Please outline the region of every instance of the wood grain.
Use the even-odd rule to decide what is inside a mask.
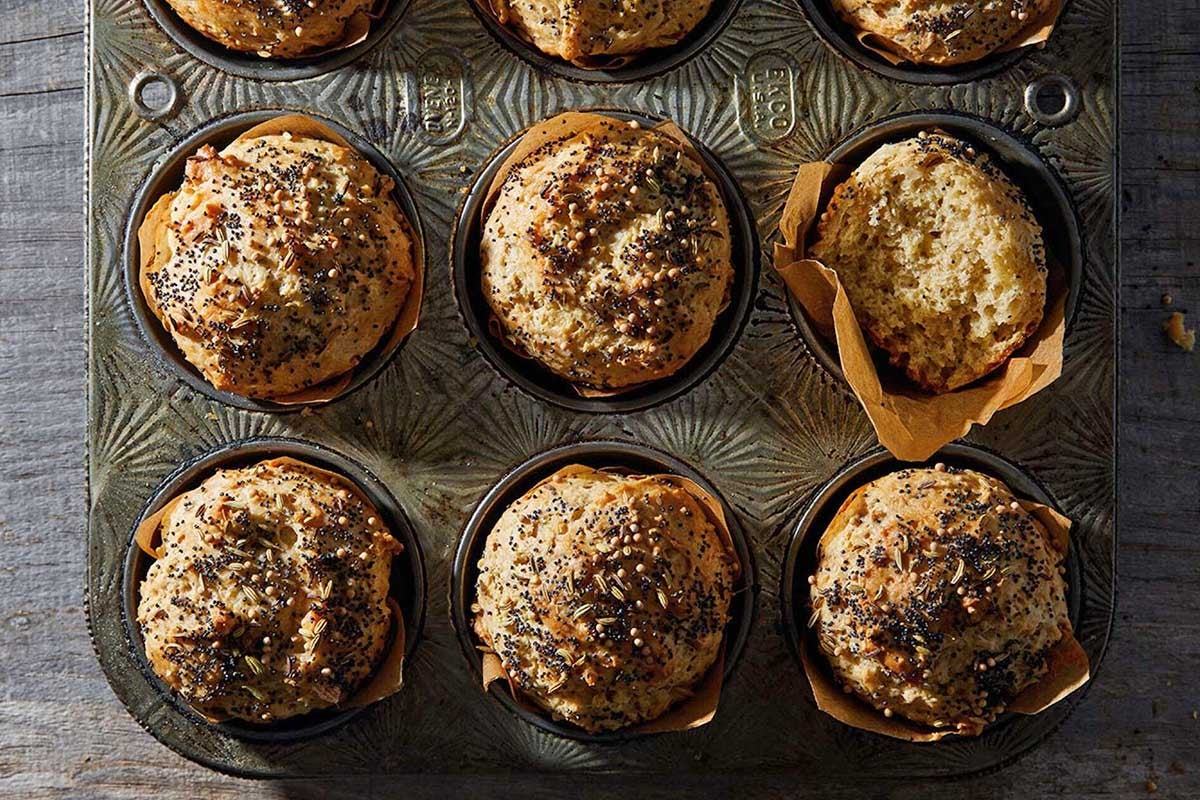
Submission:
[[[81,605],[84,563],[84,400],[83,239],[84,43],[82,6],[67,0],[0,0],[0,237],[6,257],[0,260],[0,652],[0,797],[282,797],[465,796],[637,794],[637,778],[597,778],[581,789],[577,778],[485,776],[464,787],[449,776],[422,779],[420,793],[402,782],[353,781],[249,783],[211,773],[173,754],[140,730],[111,693],[93,657]],[[678,787],[689,794],[839,797],[1144,797],[1153,783],[1161,797],[1200,797],[1200,719],[1200,569],[1200,402],[1200,355],[1178,352],[1161,334],[1164,292],[1174,296],[1174,309],[1200,311],[1200,233],[1196,175],[1200,167],[1199,5],[1193,0],[1165,0],[1161,3],[1128,3],[1122,30],[1122,156],[1120,594],[1113,646],[1086,700],[1053,738],[1001,774],[929,787],[873,783],[867,775],[853,785],[824,786],[819,775],[799,786],[771,777],[708,780]]]

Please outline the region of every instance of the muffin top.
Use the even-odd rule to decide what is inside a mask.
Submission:
[[[260,724],[342,704],[363,684],[386,650],[393,621],[387,598],[392,557],[401,550],[371,503],[349,481],[290,459],[274,459],[245,468],[221,470],[169,505],[159,524],[161,546],[140,587],[138,618],[148,660],[159,677],[198,711],[216,719],[232,717]]]
[[[236,140],[219,153],[207,144],[188,160],[183,186],[172,195],[154,241],[153,256],[143,269],[142,285],[147,301],[188,361],[216,388],[249,397],[276,399],[346,376],[392,329],[414,283],[416,267],[409,224],[392,197],[393,180],[378,173],[359,153],[336,143],[284,132]]]
[[[883,0],[831,0],[834,9],[843,20],[856,29],[879,37],[896,53],[917,64],[948,66],[976,61],[1006,46],[1031,22],[1047,12],[1055,0]]]
[[[1018,694],[1045,674],[1047,652],[1071,631],[1067,611],[1063,559],[1040,522],[1027,513],[1003,483],[980,473],[939,466],[932,469],[906,469],[883,477],[858,489],[845,501],[819,542],[815,575],[810,578],[812,625],[837,682],[889,716],[896,714],[923,725],[973,736],[981,732]]]
[[[921,133],[918,137],[880,147],[839,184],[820,218],[809,254],[836,271],[867,337],[913,382],[928,392],[943,393],[971,383],[1000,366],[1040,325],[1046,300],[1046,260],[1041,228],[1021,192],[985,154],[969,144],[939,132]]]
[[[481,246],[483,292],[508,342],[567,381],[598,389],[622,389],[668,376],[680,369],[705,343],[728,296],[733,275],[729,222],[719,191],[688,150],[666,133],[596,115],[593,124],[542,144],[509,170],[486,218]]]
[[[654,719],[689,695],[720,654],[738,567],[732,548],[699,501],[675,480],[658,476],[627,476],[579,468],[558,473],[507,507],[488,536],[480,559],[476,601],[472,607],[476,635],[500,660],[513,686],[538,706],[590,732],[612,730]]]
[[[348,36],[348,25],[355,15],[366,16],[371,10],[376,0],[167,0],[172,7],[186,23],[208,38],[232,50],[257,54],[265,58],[292,58],[305,55],[322,48],[337,45]]]
[[[707,16],[713,0],[690,2],[684,0],[491,0],[491,5],[501,23],[510,26],[544,53],[585,65],[599,57],[629,55],[676,44]]]

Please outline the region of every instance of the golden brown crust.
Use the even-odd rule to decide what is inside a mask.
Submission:
[[[1055,0],[881,0],[831,0],[834,9],[840,17],[855,29],[879,37],[886,46],[914,63],[947,66],[976,61],[1004,47],[1032,21],[1046,13]]]
[[[555,715],[591,732],[618,729],[657,718],[688,695],[717,659],[722,645],[736,573],[736,558],[696,498],[675,482],[657,477],[619,475],[589,471],[556,476],[526,494],[507,508],[487,538],[479,566],[473,627],[482,642],[498,655],[509,678],[521,694]]]
[[[382,657],[393,621],[387,602],[391,561],[400,548],[369,501],[349,483],[290,459],[261,462],[251,467],[219,471],[173,505],[159,522],[163,546],[140,586],[138,617],[149,662],[161,679],[201,713],[217,718],[234,717],[261,724],[344,703],[363,683]]]
[[[838,682],[889,716],[894,713],[926,726],[976,736],[1022,691],[1046,673],[1046,655],[1069,630],[1062,559],[1041,524],[1024,510],[1004,484],[980,473],[939,466],[933,469],[906,469],[859,487],[844,503],[818,543],[818,566],[811,581],[812,620],[820,646]]]
[[[219,153],[206,144],[188,162],[183,186],[172,196],[142,283],[149,305],[187,359],[216,388],[253,398],[278,399],[346,376],[391,331],[415,281],[414,249],[409,224],[390,194],[395,184],[354,151],[337,143],[286,133],[240,138]]]
[[[837,186],[820,219],[809,253],[836,271],[865,333],[912,382],[933,394],[951,391],[981,378],[1005,362],[1040,326],[1046,301],[1047,266],[1041,228],[1021,192],[981,150],[940,132],[922,133],[918,137],[880,147]]]
[[[513,28],[544,53],[585,65],[598,57],[633,55],[647,50],[674,45],[687,36],[708,13],[713,0],[550,0],[490,0],[500,22]],[[486,4],[489,0],[476,0]]]
[[[168,0],[169,4],[186,23],[208,38],[230,49],[273,58],[295,58],[337,44],[346,38],[348,22],[357,15],[364,15],[371,11],[375,0]]]
[[[733,275],[728,215],[716,186],[678,141],[659,131],[600,117],[598,124],[544,144],[510,170],[486,219],[481,246],[483,291],[506,337],[519,349],[567,381],[600,389],[620,389],[666,377],[680,369],[707,341],[728,294]]]

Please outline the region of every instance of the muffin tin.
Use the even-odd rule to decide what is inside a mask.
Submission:
[[[363,46],[298,63],[262,64],[190,39],[154,0],[107,0],[90,4],[88,111],[88,613],[98,658],[117,695],[146,729],[180,754],[219,770],[249,776],[405,775],[553,771],[635,773],[649,794],[661,793],[680,775],[769,772],[850,784],[863,775],[911,780],[992,770],[1026,752],[1063,721],[1082,691],[1035,717],[1012,717],[978,737],[915,746],[850,729],[817,710],[787,640],[796,633],[783,580],[794,566],[792,535],[814,491],[875,447],[875,435],[847,386],[823,368],[820,343],[806,344],[768,255],[794,170],[902,114],[948,113],[1002,130],[1032,159],[1052,207],[1062,209],[1065,262],[1079,273],[1062,379],[967,437],[1030,477],[1072,520],[1076,634],[1097,668],[1109,637],[1115,575],[1115,125],[1114,10],[1107,4],[1071,3],[1049,43],[934,82],[860,63],[844,55],[823,25],[820,0],[742,0],[690,40],[631,71],[581,75],[539,58],[483,25],[467,0],[393,1]],[[694,470],[710,481],[741,529],[762,590],[736,630],[744,642],[712,723],[691,731],[600,742],[549,732],[484,694],[453,620],[456,554],[468,522],[498,481],[539,453],[598,439],[652,449],[653,458]],[[557,111],[590,107],[676,121],[726,170],[759,239],[739,265],[744,282],[760,249],[762,280],[746,286],[744,329],[717,343],[721,357],[668,395],[621,409],[569,408],[492,369],[478,335],[460,313],[453,229],[490,157],[518,132]],[[138,564],[128,558],[131,532],[166,477],[204,455],[261,444],[260,437],[285,438],[379,479],[408,518],[428,569],[425,624],[406,664],[406,686],[390,698],[289,742],[206,723],[169,698],[146,670],[126,611]],[[336,401],[291,415],[213,394],[168,360],[126,287],[124,235],[146,192],[188,148],[241,113],[291,109],[329,120],[400,174],[415,227],[421,219],[428,267],[421,323],[402,349]],[[1064,109],[1045,111],[1037,99],[1050,89],[1064,94]],[[527,364],[512,372],[536,384]],[[625,448],[620,458],[646,464]]]

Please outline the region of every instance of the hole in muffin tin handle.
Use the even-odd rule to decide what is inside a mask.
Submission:
[[[159,120],[169,115],[176,109],[180,96],[178,84],[170,76],[150,70],[144,70],[135,76],[129,86],[129,98],[137,114],[147,120]]]
[[[1027,112],[1035,121],[1046,126],[1060,126],[1071,122],[1078,116],[1080,109],[1080,101],[1077,88],[1071,79],[1061,74],[1051,74],[1040,77],[1027,85],[1024,94],[1024,105]]]

